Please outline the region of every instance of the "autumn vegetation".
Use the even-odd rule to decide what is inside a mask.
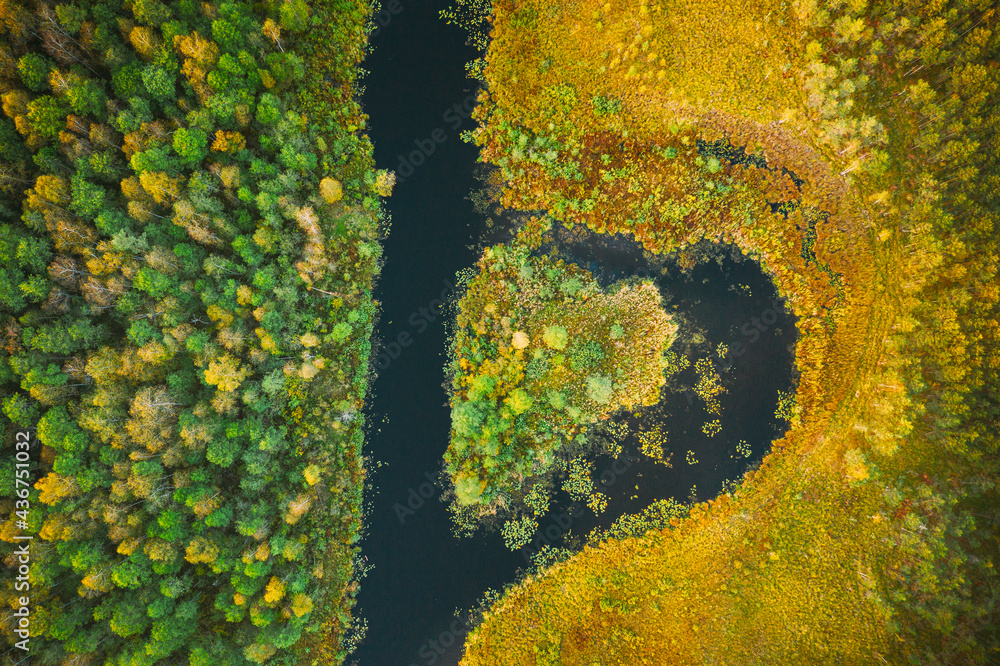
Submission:
[[[487,248],[457,305],[456,329],[452,340],[450,374],[453,437],[445,456],[446,468],[454,486],[456,510],[468,518],[510,512],[522,496],[542,493],[551,470],[569,444],[585,437],[586,429],[616,410],[657,403],[664,381],[665,353],[679,328],[663,310],[659,290],[650,280],[619,283],[603,290],[586,269],[546,255],[536,255],[522,236],[517,242]],[[547,505],[548,493],[532,500]]]
[[[365,52],[368,3],[349,0],[309,4],[302,0],[257,2],[0,2],[0,337],[0,437],[0,540],[31,534],[31,660],[39,664],[150,664],[339,663],[345,654],[355,592],[354,567],[361,512],[363,418],[373,317],[372,282],[378,271],[382,229],[378,196],[387,195],[391,178],[375,173],[363,115],[353,99],[357,66]],[[35,436],[29,512],[15,502],[14,436],[25,428]],[[15,642],[15,557],[8,556],[0,586],[0,630],[7,645]]]
[[[997,364],[1000,161],[1000,12],[986,0],[864,2],[585,1],[568,6],[529,0],[499,0],[473,25],[492,30],[485,58],[470,70],[483,78],[477,129],[466,135],[503,174],[502,206],[545,212],[562,225],[633,234],[645,247],[691,265],[694,245],[705,240],[735,245],[761,264],[798,320],[796,405],[790,429],[736,489],[686,509],[655,507],[666,525],[643,531],[628,519],[574,556],[533,574],[496,601],[467,640],[463,664],[918,663],[991,663],[1000,658],[997,607],[998,437],[1000,381]]]

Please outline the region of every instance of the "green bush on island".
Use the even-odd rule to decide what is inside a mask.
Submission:
[[[450,369],[452,417],[451,442],[444,459],[455,486],[456,504],[478,516],[492,513],[522,491],[523,480],[545,474],[552,467],[559,449],[615,410],[656,403],[664,382],[665,354],[678,328],[663,310],[660,293],[651,281],[620,282],[603,291],[588,271],[555,258],[533,256],[524,244],[487,248],[459,304]]]

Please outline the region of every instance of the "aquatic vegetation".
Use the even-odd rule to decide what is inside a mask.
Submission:
[[[651,530],[662,530],[670,527],[672,521],[683,517],[690,511],[687,507],[673,499],[656,500],[638,515],[626,514],[619,518],[606,530],[595,529],[588,537],[588,544],[597,545],[609,538],[620,539],[632,536],[640,536]]]
[[[521,518],[509,520],[505,522],[501,530],[505,545],[514,552],[530,542],[533,535],[538,527],[538,523],[529,516],[522,516]]]
[[[745,440],[740,440],[736,446],[736,450],[735,455],[745,458],[749,458],[751,454],[751,449]]]
[[[598,492],[592,492],[587,499],[587,506],[596,514],[602,514],[607,507],[608,498],[605,494]]]
[[[707,412],[711,414],[721,414],[721,408],[717,397],[725,391],[720,375],[715,368],[711,358],[707,357],[696,360],[695,369],[698,381],[694,387],[695,392],[705,403]]]
[[[667,435],[660,426],[655,426],[651,430],[640,432],[638,436],[640,447],[640,452],[646,456],[669,468],[671,465],[670,461],[672,454],[667,451],[665,447],[668,440]]]
[[[721,432],[722,428],[720,419],[713,419],[713,420],[705,422],[702,427],[702,431],[706,436],[712,437]]]
[[[788,421],[791,421],[796,415],[795,393],[779,391],[778,398],[778,406],[775,413],[776,418]]]
[[[591,495],[594,490],[594,485],[590,475],[594,464],[582,458],[576,458],[571,460],[568,466],[568,474],[562,485],[562,489],[567,492],[572,500],[577,501],[584,499]]]
[[[690,360],[686,355],[678,354],[671,350],[667,352],[665,359],[666,360],[665,375],[669,377],[681,372],[690,366]]]
[[[550,498],[543,484],[535,484],[528,493],[524,496],[524,503],[527,509],[531,512],[532,516],[537,517],[543,515],[549,510]]]

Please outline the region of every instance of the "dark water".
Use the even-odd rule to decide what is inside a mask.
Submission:
[[[497,533],[460,540],[452,536],[450,520],[434,483],[448,440],[450,422],[443,382],[445,331],[439,304],[448,297],[457,270],[473,265],[477,258],[472,249],[484,224],[465,197],[478,186],[473,177],[477,149],[460,141],[459,132],[474,126],[467,118],[477,83],[465,77],[464,64],[477,55],[465,43],[465,34],[437,18],[447,1],[382,3],[399,9],[373,39],[364,99],[377,165],[404,175],[387,205],[393,222],[385,247],[385,262],[376,296],[381,302],[379,373],[368,409],[371,428],[367,452],[371,460],[363,554],[373,568],[362,581],[357,613],[368,621],[367,636],[350,660],[362,666],[457,665],[465,632],[454,611],[471,607],[487,589],[503,587],[525,563],[523,553],[508,552]],[[748,461],[731,457],[737,439],[745,439],[758,459],[778,430],[773,416],[777,391],[790,387],[793,326],[789,317],[779,311],[775,322],[753,340],[722,375],[729,392],[721,397],[723,432],[710,439],[699,431],[705,417],[702,403],[682,392],[664,394],[664,409],[646,419],[662,419],[673,456],[671,470],[645,460],[626,465],[606,490],[610,504],[599,520],[586,510],[573,514],[573,525],[550,532],[559,546],[597,525],[609,525],[620,513],[639,511],[654,499],[673,497],[685,501],[693,484],[701,500],[718,492],[724,480],[739,476]],[[691,353],[724,343],[750,342],[743,327],[772,307],[774,289],[754,263],[727,260],[699,265],[690,276],[655,268],[657,282],[690,329],[703,328],[707,343]],[[562,249],[609,280],[652,268],[628,243],[606,242]],[[558,505],[540,522],[542,535],[564,508]],[[614,462],[604,457],[595,463],[596,478]],[[690,466],[684,461],[686,449],[693,450],[699,462]],[[734,285],[748,284],[749,294]]]
[[[706,245],[700,247],[706,258],[687,273],[668,258],[652,256],[628,235],[562,234],[542,249],[590,270],[604,287],[623,279],[638,277],[655,281],[663,297],[665,308],[681,326],[672,350],[688,357],[691,366],[671,377],[657,405],[641,408],[639,416],[619,415],[611,420],[627,424],[627,434],[610,437],[623,446],[619,462],[609,456],[596,456],[591,474],[596,488],[608,496],[608,507],[599,517],[583,506],[565,514],[561,509],[572,504],[567,496],[543,519],[532,543],[523,551],[530,554],[549,542],[548,535],[561,535],[553,545],[575,546],[594,527],[606,528],[623,514],[639,514],[655,500],[671,498],[679,502],[702,501],[718,495],[726,481],[737,481],[768,452],[771,442],[785,432],[788,422],[774,418],[780,391],[793,392],[794,343],[796,339],[795,318],[785,310],[772,284],[756,262],[746,259],[734,247]],[[711,360],[725,390],[718,398],[719,414],[709,413],[704,401],[692,390],[698,381],[694,363],[703,357]],[[669,467],[640,453],[638,433],[655,429],[665,434],[664,449]],[[705,434],[702,425],[717,418],[721,426],[719,433]]]
[[[437,18],[445,3],[401,0],[399,13],[371,40],[374,50],[363,66],[370,71],[363,100],[379,167],[407,173],[398,156],[415,165],[412,174],[397,185],[388,205],[393,224],[384,246],[385,262],[376,296],[383,305],[378,333],[385,346],[368,414],[372,428],[367,454],[382,467],[371,465],[367,535],[360,546],[373,569],[362,581],[357,612],[368,621],[367,638],[352,657],[363,666],[389,666],[457,663],[464,635],[459,625],[452,626],[454,609],[470,607],[487,588],[498,587],[514,576],[519,556],[504,549],[500,538],[458,541],[452,537],[448,514],[424,475],[437,474],[447,445],[450,421],[443,384],[444,329],[437,304],[458,270],[476,262],[470,246],[479,222],[466,196],[475,185],[472,175],[477,149],[460,141],[459,132],[474,126],[462,106],[476,90],[476,82],[465,77],[464,64],[476,55],[465,43],[465,34]],[[400,518],[394,506],[416,509]]]

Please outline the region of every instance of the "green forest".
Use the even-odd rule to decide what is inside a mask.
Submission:
[[[364,416],[373,316],[372,283],[379,269],[383,228],[380,199],[392,189],[390,174],[376,172],[353,87],[364,52],[369,8],[365,2],[105,2],[39,3],[14,0],[0,3],[0,158],[0,302],[3,459],[0,464],[1,539],[20,547],[30,535],[30,576],[18,578],[15,557],[6,552],[2,589],[4,643],[22,645],[38,664],[147,664],[338,663],[346,653],[342,639],[351,626],[363,469]],[[32,433],[31,466],[19,465],[17,432]],[[30,598],[29,629],[16,614]]]

